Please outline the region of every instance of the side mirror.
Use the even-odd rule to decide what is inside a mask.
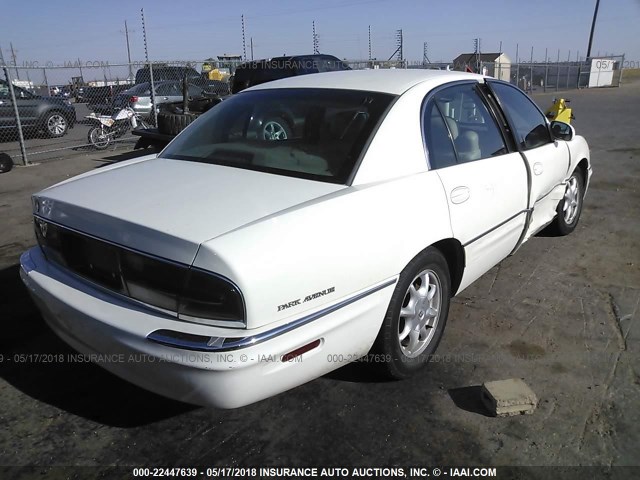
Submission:
[[[550,124],[550,128],[551,134],[554,139],[568,141],[572,140],[575,135],[575,130],[573,126],[569,124],[563,122],[557,121],[552,121]]]

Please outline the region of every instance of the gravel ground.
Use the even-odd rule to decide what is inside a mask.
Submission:
[[[37,465],[45,473],[50,466],[165,465],[479,465],[639,465],[640,384],[638,314],[640,298],[640,152],[637,113],[640,109],[640,83],[629,83],[620,88],[568,92],[576,116],[575,127],[591,144],[594,175],[578,229],[567,238],[535,237],[453,300],[448,325],[435,362],[419,376],[403,382],[381,382],[361,365],[351,365],[284,394],[241,409],[227,411],[199,408],[168,400],[139,389],[88,363],[15,362],[14,354],[74,353],[47,328],[18,279],[17,256],[33,243],[29,195],[36,190],[114,159],[88,153],[34,167],[18,168],[0,178],[0,316],[4,329],[0,339],[0,426],[0,465]],[[489,418],[477,399],[482,382],[512,377],[523,378],[541,400],[533,415],[504,418]],[[545,108],[554,94],[533,96]]]

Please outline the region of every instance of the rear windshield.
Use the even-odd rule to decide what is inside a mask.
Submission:
[[[274,89],[244,92],[222,102],[201,117],[162,152],[161,157],[165,158],[223,165],[334,183],[346,183],[368,141],[393,99],[392,95],[360,91],[319,89]]]
[[[182,79],[185,75],[190,78],[193,77],[199,77],[200,75],[195,69],[188,67],[153,67],[154,84],[156,81],[169,80],[173,80],[177,81]],[[136,83],[149,82],[150,80],[150,72],[148,67],[139,69],[136,73]]]
[[[146,95],[150,95],[150,83],[142,83],[137,85],[136,85],[126,90],[123,94],[136,95],[142,96]]]

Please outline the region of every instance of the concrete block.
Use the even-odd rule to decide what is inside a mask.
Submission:
[[[520,379],[509,379],[484,383],[481,391],[482,400],[485,405],[493,415],[501,417],[525,414],[532,414],[536,407],[538,401],[536,395],[525,382]]]

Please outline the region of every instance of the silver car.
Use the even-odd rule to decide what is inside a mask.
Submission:
[[[145,117],[150,117],[152,110],[150,83],[146,82],[137,85],[115,96],[113,100],[112,107],[117,108],[122,108],[128,105],[137,113]],[[161,103],[178,102],[183,100],[182,91],[182,82],[178,81],[155,82],[155,102],[158,107]],[[188,85],[188,93],[189,97],[196,97],[203,96],[203,89],[194,85]]]

